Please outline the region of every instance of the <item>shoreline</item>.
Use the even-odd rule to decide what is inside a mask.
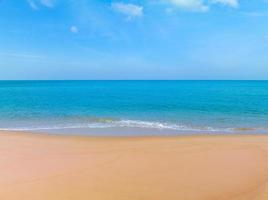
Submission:
[[[103,138],[109,139],[116,138],[120,139],[120,138],[124,139],[139,138],[180,138],[197,137],[195,138],[202,137],[238,137],[257,136],[255,137],[262,136],[267,136],[268,138],[268,133],[264,132],[257,133],[255,132],[232,132],[228,133],[224,132],[219,133],[219,132],[214,133],[206,132],[199,133],[195,132],[190,133],[164,134],[127,134],[125,135],[121,134],[117,135],[109,134],[103,135],[99,135],[93,132],[91,134],[75,133],[75,131],[58,132],[36,131],[26,131],[0,130],[0,135],[6,134],[19,135],[39,136],[42,137],[42,136],[55,137],[85,138],[96,138],[105,139]],[[164,132],[166,131],[161,131]]]
[[[160,200],[164,199],[207,200],[214,199],[249,200],[254,199],[261,200],[268,199],[268,135],[261,134],[243,135],[199,135],[165,136],[126,136],[98,137],[70,135],[58,135],[23,132],[12,132],[0,131],[0,199],[38,199],[42,200],[49,199],[92,199],[96,200],[151,199]]]

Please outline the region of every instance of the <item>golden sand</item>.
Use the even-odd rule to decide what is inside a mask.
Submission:
[[[268,135],[250,136],[217,136],[163,137],[107,138],[38,135],[22,133],[1,132],[0,137],[0,200],[7,200],[85,200],[192,200],[268,200]]]

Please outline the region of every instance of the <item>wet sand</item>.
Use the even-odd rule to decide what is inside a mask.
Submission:
[[[32,134],[28,133],[0,132],[0,199],[7,200],[11,199],[30,200],[74,200],[160,200],[226,200],[268,200],[268,135],[198,136],[152,137],[125,137],[125,138],[61,136]]]

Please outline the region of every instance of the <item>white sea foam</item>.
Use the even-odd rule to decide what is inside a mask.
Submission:
[[[0,130],[11,131],[31,131],[52,130],[75,129],[94,129],[117,128],[132,128],[143,129],[164,130],[181,131],[204,132],[211,132],[224,131],[229,132],[233,130],[231,129],[218,129],[210,127],[197,127],[182,125],[181,124],[169,123],[153,121],[131,120],[108,120],[103,119],[97,121],[99,122],[76,123],[47,125],[46,126],[40,125],[22,126],[14,127],[0,127]]]

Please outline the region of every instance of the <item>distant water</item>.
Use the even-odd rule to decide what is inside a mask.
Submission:
[[[172,134],[235,133],[268,133],[268,81],[0,81],[0,130],[21,130],[39,132],[88,134],[93,135],[123,135]]]

